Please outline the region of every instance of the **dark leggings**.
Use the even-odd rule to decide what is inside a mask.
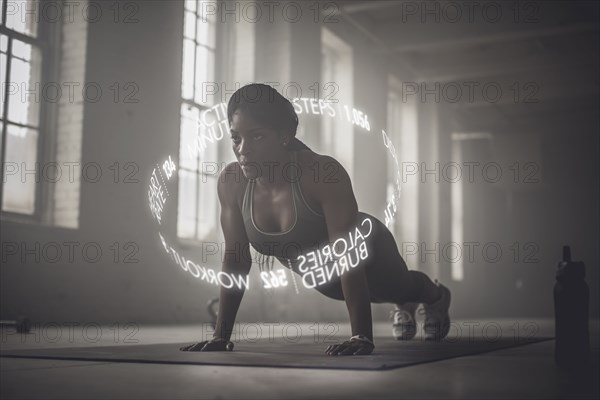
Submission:
[[[381,221],[369,214],[363,212],[359,212],[358,224],[360,231],[366,234],[369,225],[359,226],[365,218],[370,218],[373,224],[373,229],[370,235],[366,239],[368,256],[364,262],[357,267],[365,266],[369,289],[372,303],[385,303],[402,304],[407,302],[424,303],[432,303],[438,297],[438,288],[432,280],[425,274],[419,271],[409,270],[398,249],[393,235]],[[344,300],[341,282],[339,278],[314,288],[327,297],[338,300]]]

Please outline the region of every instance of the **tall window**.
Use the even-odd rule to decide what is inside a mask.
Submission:
[[[204,13],[214,2],[194,0],[186,0],[184,10],[183,51],[182,68],[180,142],[180,156],[177,233],[180,238],[199,240],[215,234],[218,220],[216,187],[218,175],[210,165],[218,162],[218,143],[207,142],[205,146],[194,147],[198,137],[209,136],[205,125],[199,125],[201,113],[215,105],[213,96],[206,96],[208,84],[215,82],[215,53],[217,29],[214,13]],[[210,125],[214,122],[213,113],[206,113],[205,121]],[[194,148],[199,151],[190,152]]]
[[[409,165],[418,161],[418,140],[417,109],[415,101],[403,99],[401,82],[390,74],[388,78],[388,108],[387,133],[396,149],[400,171],[400,179],[401,191],[398,203],[398,211],[394,222],[390,228],[400,243],[418,243],[419,231],[418,221],[419,209],[418,193],[419,187],[418,180],[410,176],[404,176],[403,165]],[[393,189],[393,183],[396,178],[397,168],[391,157],[388,157],[388,199]],[[402,253],[404,245],[399,246]]]
[[[0,195],[2,212],[34,217],[39,217],[40,191],[37,176],[36,164],[39,160],[39,144],[41,136],[45,133],[41,119],[41,90],[44,64],[43,55],[49,45],[43,26],[38,20],[36,10],[39,6],[38,2],[24,1],[12,1],[0,0],[0,75],[2,102],[0,109],[0,129],[1,133],[0,156]]]
[[[473,192],[469,192],[465,193],[465,189],[473,189],[465,187],[463,178],[456,182],[451,183],[451,239],[452,243],[464,243],[465,239],[465,226],[468,228],[472,221],[467,218],[472,213],[481,224],[481,220],[471,209],[465,214],[466,207],[469,208],[468,202],[473,196]],[[455,132],[451,134],[452,145],[451,154],[452,161],[462,166],[465,158],[469,161],[468,152],[466,158],[463,152],[463,148],[465,144],[478,143],[486,143],[485,147],[490,146],[493,138],[492,134],[485,132]],[[463,281],[465,277],[465,265],[464,261],[465,257],[457,257],[455,261],[451,263],[451,278],[456,281]],[[469,240],[469,230],[467,230],[467,240]],[[455,256],[451,254],[450,258],[454,258]],[[510,149],[514,151],[515,146]]]
[[[333,106],[337,114],[343,112],[342,106],[346,105],[351,109],[353,105],[353,54],[351,46],[327,29],[322,27],[321,60],[321,83],[322,97],[335,101]],[[353,136],[354,126],[344,118],[323,116],[321,128],[322,134],[320,145],[320,149],[323,153],[331,155],[341,163],[351,178],[353,175],[353,168],[354,162],[353,158],[354,143]]]

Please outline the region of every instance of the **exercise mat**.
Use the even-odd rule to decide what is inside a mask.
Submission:
[[[245,341],[236,343],[233,352],[182,352],[179,348],[193,342],[160,344],[54,348],[9,350],[0,352],[0,357],[115,362],[206,365],[287,368],[304,368],[356,370],[386,370],[452,358],[477,354],[554,339],[553,337],[536,337],[524,338],[502,337],[491,339],[479,337],[447,338],[436,343],[416,338],[409,341],[397,341],[389,337],[380,339],[375,338],[376,348],[372,355],[354,356],[328,356],[323,353],[330,343],[289,343],[280,338],[272,340]]]

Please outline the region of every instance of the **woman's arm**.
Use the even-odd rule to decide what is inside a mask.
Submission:
[[[221,173],[218,180],[217,190],[221,206],[221,214],[220,218],[225,240],[225,252],[222,265],[222,271],[229,274],[247,276],[250,270],[252,261],[243,256],[249,254],[249,244],[243,223],[243,219],[236,200],[238,183],[242,173],[237,163],[230,163]],[[233,349],[233,343],[229,342],[233,332],[235,319],[245,290],[244,286],[227,288],[222,286],[220,290],[218,315],[212,340],[205,341],[180,348],[183,351],[224,351]]]
[[[239,166],[235,162],[228,165],[219,176],[217,190],[221,208],[220,220],[225,240],[225,252],[222,265],[222,271],[230,274],[247,276],[250,270],[252,261],[243,255],[249,255],[249,242],[246,234],[240,209],[237,203],[237,188],[240,184],[242,173]],[[244,287],[239,288],[234,285],[230,288],[220,287],[219,310],[215,327],[214,337],[229,340],[233,331],[235,319],[245,291]]]
[[[318,168],[324,172],[317,176],[326,178],[316,182],[316,196],[319,201],[326,219],[329,241],[332,246],[337,238],[348,238],[348,232],[353,231],[357,224],[358,216],[358,207],[349,175],[340,163],[332,157],[319,155]],[[369,340],[373,341],[370,295],[364,267],[360,265],[341,275],[341,284],[351,323],[352,335],[365,335]]]
[[[249,242],[246,234],[240,209],[237,203],[237,193],[242,173],[238,163],[230,163],[221,173],[218,178],[217,189],[221,207],[220,219],[225,241],[225,252],[222,264],[222,271],[234,275],[241,275],[244,279],[248,274],[251,267],[252,261],[244,256],[249,254]],[[230,288],[220,287],[219,310],[212,340],[206,341],[179,348],[183,351],[224,351],[233,349],[233,344],[229,342],[233,332],[236,315],[245,291],[244,285],[238,288],[234,285]]]

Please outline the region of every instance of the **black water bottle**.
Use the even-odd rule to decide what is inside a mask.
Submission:
[[[585,263],[571,261],[570,246],[563,246],[563,260],[559,262],[554,289],[555,323],[555,360],[558,366],[569,368],[577,368],[587,366],[590,360],[589,323],[589,288],[584,279],[585,275]]]

